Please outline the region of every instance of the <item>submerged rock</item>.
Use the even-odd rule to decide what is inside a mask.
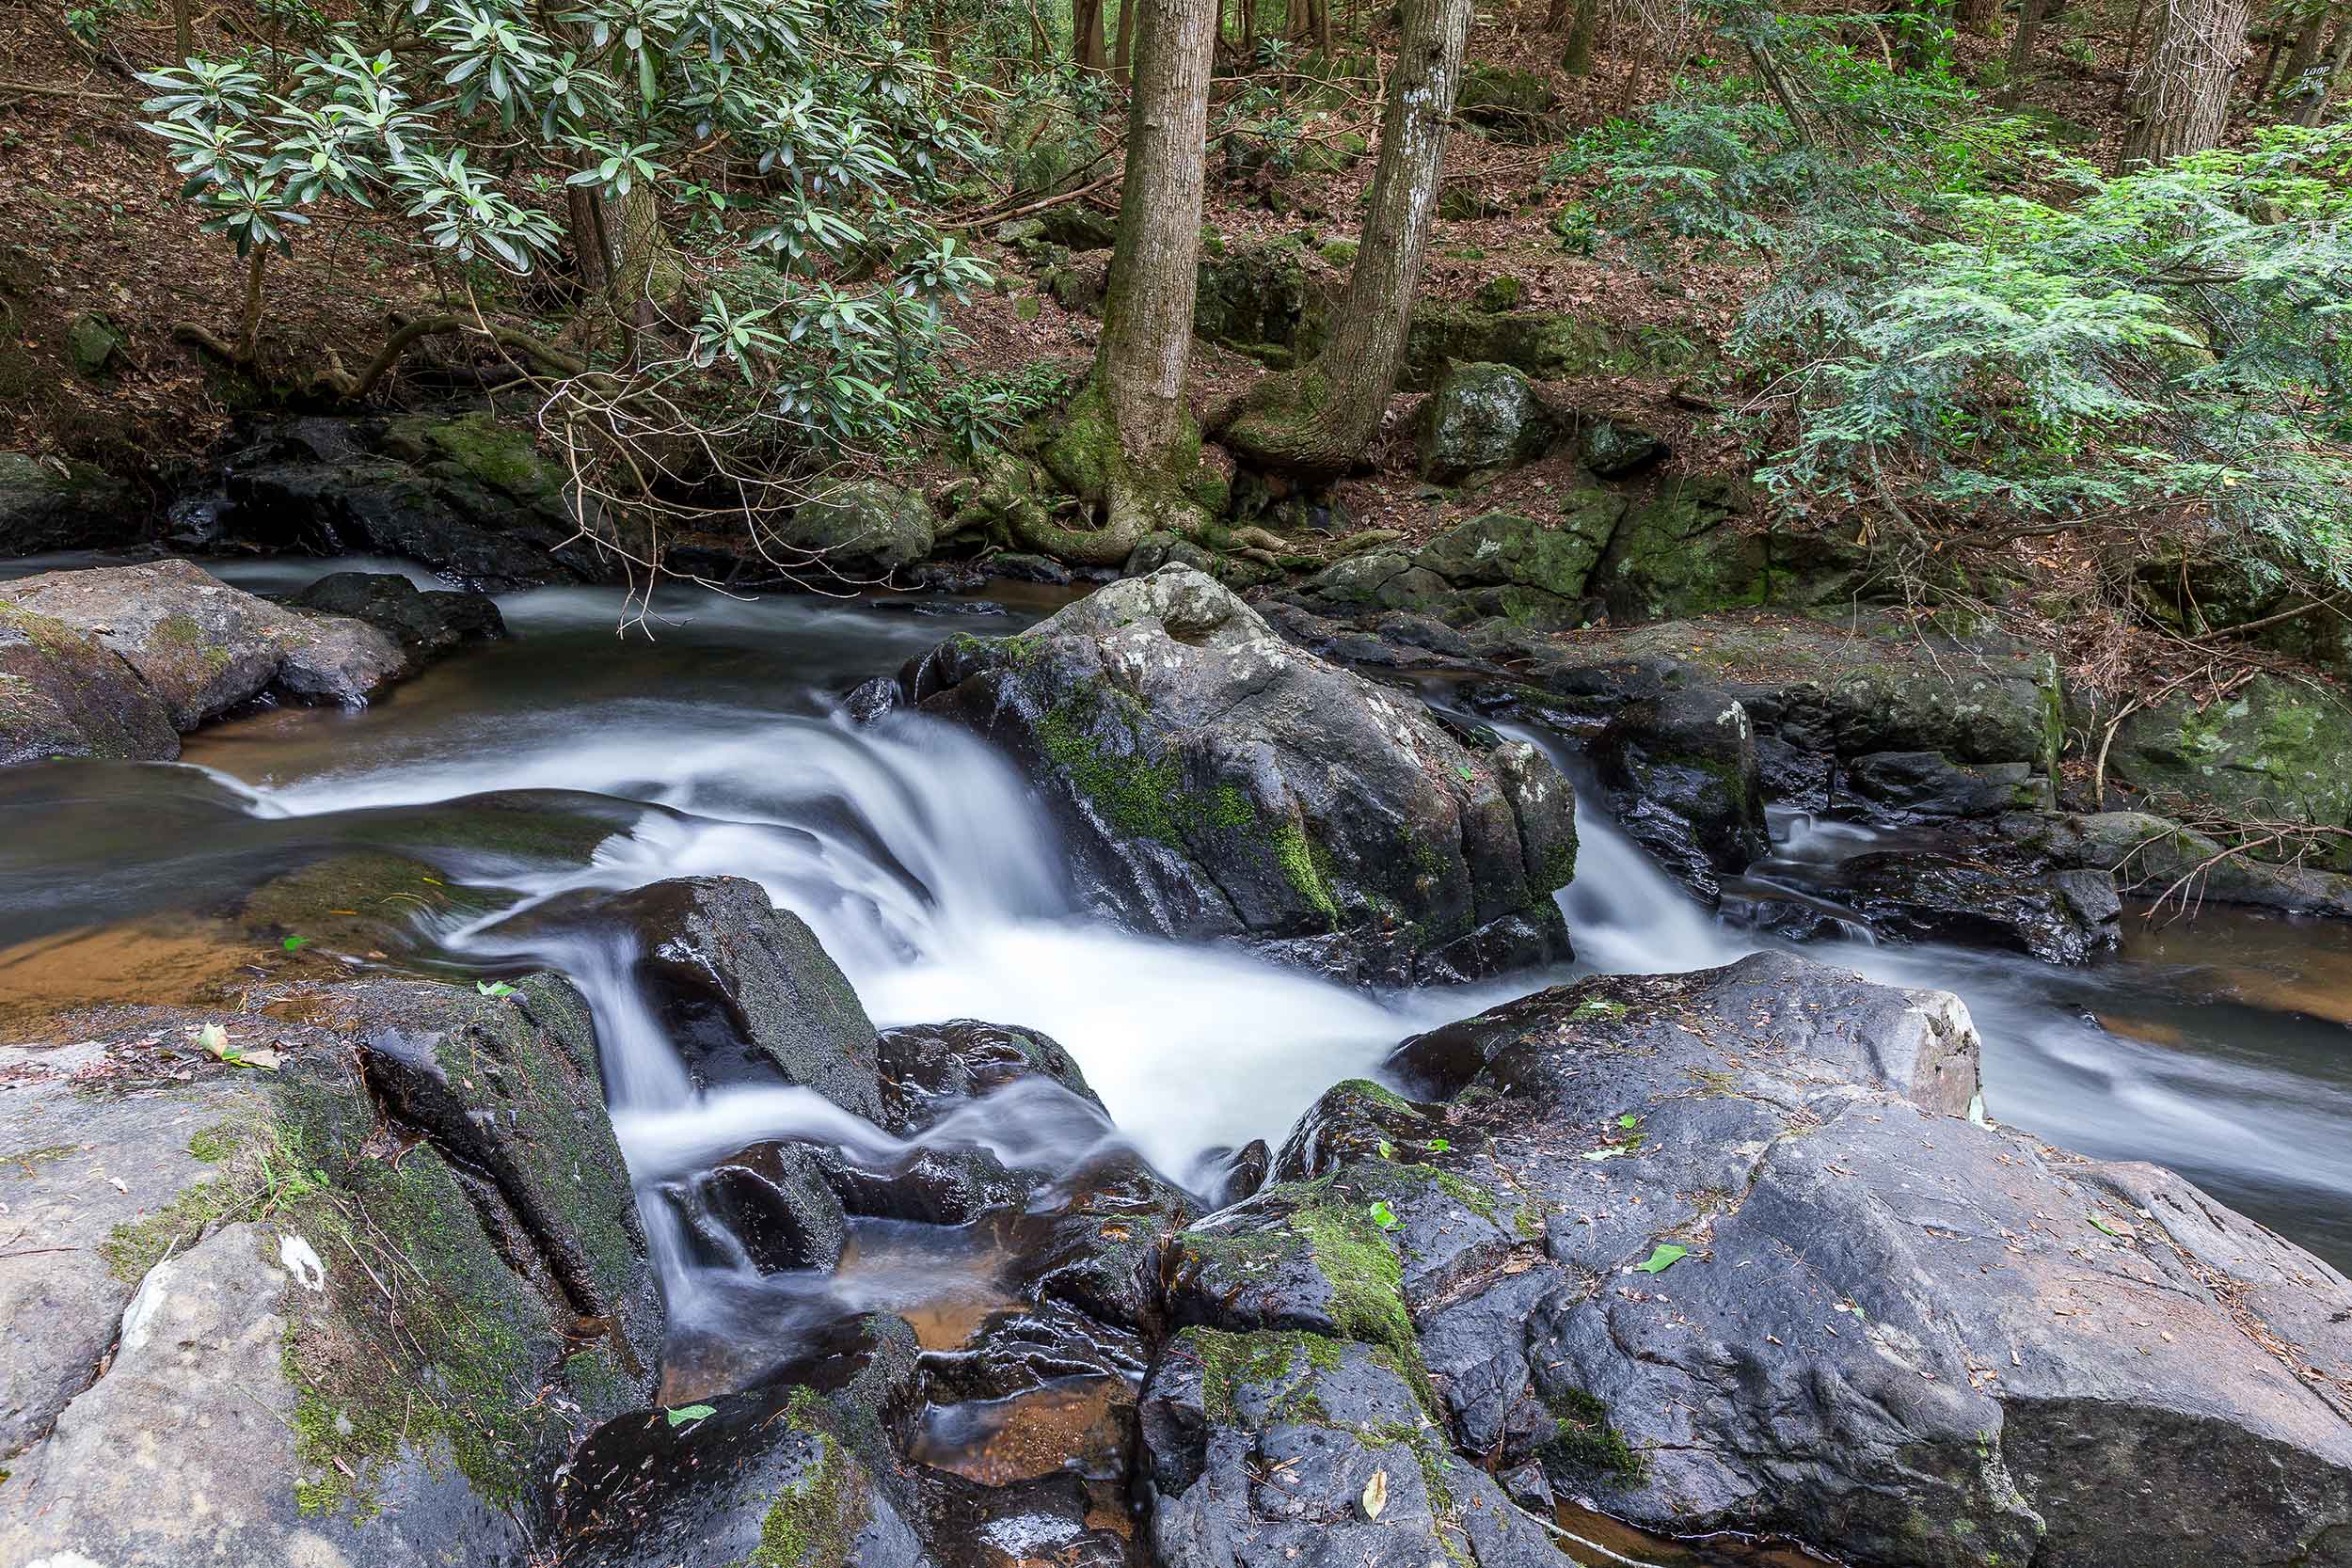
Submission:
[[[1193,1489],[1247,1453],[1318,1466],[1336,1451],[1363,1484],[1363,1421],[1322,1437],[1333,1390],[1299,1397],[1308,1372],[1379,1367],[1402,1433],[1423,1433],[1422,1405],[1467,1479],[1539,1467],[1518,1490],[1571,1498],[1662,1534],[1734,1529],[1783,1535],[1854,1561],[1939,1566],[2043,1560],[2110,1568],[2158,1561],[2298,1562],[2352,1527],[2352,1282],[2160,1170],[2090,1164],[1976,1120],[1978,1037],[1956,998],[1873,986],[1833,968],[1769,954],[1693,975],[1595,979],[1542,992],[1404,1043],[1389,1068],[1418,1103],[1358,1084],[1332,1090],[1293,1134],[1276,1187],[1179,1237],[1172,1309],[1201,1328],[1173,1340],[1156,1367],[1143,1413],[1156,1544],[1178,1561],[1251,1560],[1274,1493],[1244,1484]],[[1335,1478],[1307,1516],[1330,1528],[1346,1517]]]
[[[1252,610],[1198,571],[1175,565],[1108,586],[1014,639],[954,639],[910,667],[901,683],[926,712],[958,721],[1009,747],[1036,778],[1065,825],[1081,892],[1096,906],[1167,935],[1245,941],[1274,957],[1368,982],[1495,974],[1565,953],[1565,932],[1550,895],[1573,873],[1573,799],[1556,770],[1522,744],[1479,753],[1455,741],[1419,705],[1290,647]]]

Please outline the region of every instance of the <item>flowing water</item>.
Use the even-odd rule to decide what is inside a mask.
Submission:
[[[272,873],[342,848],[397,848],[431,861],[469,896],[418,920],[418,938],[440,963],[509,971],[525,958],[564,967],[595,1006],[615,1117],[672,1297],[674,1389],[715,1388],[780,1363],[800,1329],[872,1306],[907,1311],[928,1342],[951,1345],[998,1300],[988,1234],[866,1224],[835,1275],[761,1276],[744,1261],[689,1244],[654,1189],[760,1138],[801,1135],[882,1156],[904,1147],[805,1090],[693,1086],[629,976],[631,956],[614,936],[516,937],[516,912],[560,895],[699,873],[749,877],[810,924],[881,1026],[969,1017],[1039,1029],[1067,1045],[1110,1112],[1111,1125],[1058,1093],[999,1093],[925,1135],[990,1144],[1015,1165],[1059,1167],[1103,1141],[1123,1139],[1179,1180],[1206,1149],[1281,1133],[1326,1085],[1374,1069],[1396,1039],[1562,975],[1530,975],[1500,988],[1366,996],[1229,952],[1121,933],[1073,910],[1052,826],[1011,768],[967,736],[912,715],[858,730],[834,713],[835,694],[927,649],[952,629],[1007,633],[1051,609],[1043,597],[997,616],[946,620],[845,601],[666,594],[646,635],[618,636],[614,592],[548,588],[501,601],[516,640],[453,658],[368,711],[268,710],[200,731],[178,766],[77,764],[0,772],[0,988],[52,1006],[75,973],[131,1000],[142,973],[168,979],[163,958],[119,958],[173,911],[215,912]],[[2352,944],[2344,927],[2210,914],[2193,925],[2133,927],[2123,954],[2079,972],[1992,954],[1839,942],[1810,950],[1881,979],[1958,991],[1986,1036],[1988,1107],[1995,1117],[2096,1156],[2161,1161],[2342,1266],[2352,1263]],[[1564,899],[1582,968],[1655,973],[1725,963],[1758,945],[1695,906],[1588,804],[1578,879]],[[1762,878],[1787,879],[1867,842],[1846,827],[1784,818]],[[526,805],[566,824],[570,851],[519,848],[483,829]],[[219,566],[240,587],[285,592],[342,562]]]

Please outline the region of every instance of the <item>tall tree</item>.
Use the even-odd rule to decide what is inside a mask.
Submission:
[[[1991,36],[1999,8],[1997,0],[1957,0],[1954,16],[1955,24],[1961,30],[1979,36]]]
[[[1471,17],[1471,0],[1405,0],[1402,42],[1384,114],[1379,154],[1361,241],[1325,349],[1311,364],[1261,381],[1224,417],[1222,440],[1240,459],[1257,467],[1315,481],[1343,475],[1359,460],[1393,392],[1423,260]]]
[[[2317,128],[2321,122],[2327,103],[2352,60],[2352,15],[2347,15],[2338,22],[2326,65],[2303,95],[2297,122],[2305,128]]]
[[[1074,0],[1073,10],[1073,61],[1079,69],[1101,73],[1107,70],[1109,61],[1104,11],[1106,0]]]
[[[1120,563],[1147,532],[1186,518],[1185,486],[1198,471],[1198,430],[1184,401],[1194,315],[1206,155],[1208,93],[1219,23],[1219,0],[1126,0],[1136,10],[1134,77],[1118,233],[1108,272],[1104,324],[1092,376],[1046,449],[1046,466],[1105,511],[1102,527],[1074,530],[1039,522],[1025,530],[1025,542],[1075,562]]]
[[[2247,0],[2162,0],[2154,20],[2153,36],[2137,74],[2119,157],[2121,169],[2157,165],[2218,145],[2227,122],[2230,88],[2244,54],[2249,22]]]
[[[1590,74],[1600,9],[1599,0],[1576,0],[1573,22],[1564,51],[1563,71],[1573,77]]]

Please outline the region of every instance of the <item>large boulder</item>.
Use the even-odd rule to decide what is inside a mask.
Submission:
[[[901,684],[924,711],[960,722],[1007,746],[1025,763],[1063,822],[1082,895],[1122,919],[1174,936],[1245,941],[1277,957],[1365,982],[1491,974],[1564,953],[1565,932],[1550,895],[1572,875],[1575,843],[1570,792],[1554,768],[1522,743],[1477,752],[1454,738],[1418,704],[1293,648],[1233,594],[1192,568],[1171,566],[1105,587],[1014,639],[954,639],[909,667]]]
[[[281,552],[333,554],[366,552],[415,559],[464,586],[497,592],[553,581],[593,579],[612,574],[611,564],[582,534],[563,470],[538,453],[528,429],[501,423],[485,413],[418,415],[397,419],[303,417],[242,431],[222,463],[222,503],[191,515],[180,543],[200,548],[232,542]]]
[[[2174,897],[2193,906],[2204,903],[2234,904],[2295,914],[2352,917],[2352,877],[2302,865],[2258,860],[2209,835],[2171,820],[2138,812],[2118,811],[2090,815],[2016,813],[2002,816],[1997,825],[2001,838],[2052,866],[2108,874],[2121,891],[2145,897]]]
[[[342,616],[303,613],[229,587],[189,562],[168,559],[142,564],[40,574],[0,585],[0,610],[29,613],[87,636],[120,657],[161,700],[174,727],[183,732],[265,692],[305,701],[361,705],[398,678],[406,667],[399,647],[373,626]]]
[[[1622,499],[1597,488],[1577,488],[1564,498],[1557,521],[1499,511],[1475,517],[1432,539],[1412,559],[1414,566],[1439,578],[1454,592],[1440,602],[1423,594],[1421,603],[1457,622],[1498,615],[1518,623],[1539,626],[1574,626],[1586,618],[1587,585],[1623,511]],[[1315,578],[1308,594],[1323,597],[1349,563],[1343,562]]]
[[[1454,366],[1442,378],[1421,412],[1417,443],[1418,471],[1423,479],[1449,483],[1509,469],[1541,456],[1561,433],[1561,422],[1523,373],[1507,366],[1479,363]]]
[[[651,1399],[666,1324],[626,1168],[605,1113],[595,1031],[581,999],[559,979],[532,974],[490,998],[469,984],[345,975],[283,954],[266,979],[220,1011],[232,1061],[166,1045],[194,1034],[169,1014],[134,1008],[92,1040],[85,1021],[1,1052],[0,1146],[28,1155],[6,1193],[21,1232],[0,1269],[11,1329],[0,1501],[0,1562],[23,1563],[371,1562],[523,1564],[549,1511],[554,1469],[591,1426]],[[80,1086],[93,1073],[125,1091],[101,1100]]]
[[[2352,771],[2344,764],[2352,752],[2352,701],[2336,689],[2303,685],[2271,673],[2258,673],[2221,697],[2182,692],[2131,713],[2117,728],[2107,753],[2108,776],[2161,811],[2186,816],[2197,807],[2237,820],[2264,820],[2339,831],[2352,826]],[[2352,845],[2338,837],[2312,846],[2309,863],[2332,870],[2352,870]]]
[[[1979,1119],[1978,1037],[1954,997],[1880,987],[1790,956],[1766,955],[1689,976],[1598,978],[1542,992],[1404,1043],[1388,1069],[1413,1101],[1361,1085],[1342,1085],[1301,1120],[1277,1165],[1278,1185],[1179,1236],[1168,1272],[1174,1318],[1249,1342],[1249,1383],[1295,1387],[1301,1358],[1267,1342],[1289,1334],[1352,1343],[1433,1407],[1451,1449],[1502,1475],[1663,1534],[1743,1530],[1785,1536],[1852,1561],[1976,1568],[1997,1558],[2121,1568],[2153,1562],[2305,1563],[2339,1555],[2352,1525],[2352,1282],[2161,1170],[2088,1163]],[[1179,1400],[1150,1456],[1210,1453],[1303,1419],[1247,1398]],[[1253,1522],[1239,1509],[1200,1524],[1183,1485],[1155,1479],[1154,1524],[1206,1533],[1206,1552],[1243,1553]],[[1152,1379],[1180,1390],[1179,1338]]]
[[[83,462],[0,451],[0,558],[36,554],[46,551],[99,547],[127,543],[138,537],[145,517],[127,484]]]
[[[801,505],[778,532],[778,541],[836,573],[883,575],[914,564],[929,556],[934,545],[938,522],[930,504],[919,493],[880,481],[858,481],[836,485]]]
[[[120,656],[93,638],[46,615],[32,612],[0,595],[0,767],[52,758],[104,757],[139,761],[167,761],[179,756],[179,738],[172,713],[160,697]]]
[[[1332,297],[1328,283],[1310,265],[1307,252],[1293,241],[1277,241],[1225,248],[1220,244],[1199,261],[1193,333],[1200,338],[1254,357],[1277,369],[1287,368],[1297,356],[1313,351],[1326,328]]]
[[[1609,791],[1620,826],[1679,879],[1710,903],[1720,894],[1722,878],[1737,876],[1766,852],[1769,844],[1761,778],[1750,719],[1739,700],[1706,690],[1667,690],[1619,710],[1590,746],[1601,783]]]

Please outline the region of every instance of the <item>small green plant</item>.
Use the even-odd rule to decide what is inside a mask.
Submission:
[[[1375,1201],[1369,1208],[1368,1212],[1374,1223],[1384,1230],[1394,1230],[1401,1222],[1389,1203],[1385,1199]]]

